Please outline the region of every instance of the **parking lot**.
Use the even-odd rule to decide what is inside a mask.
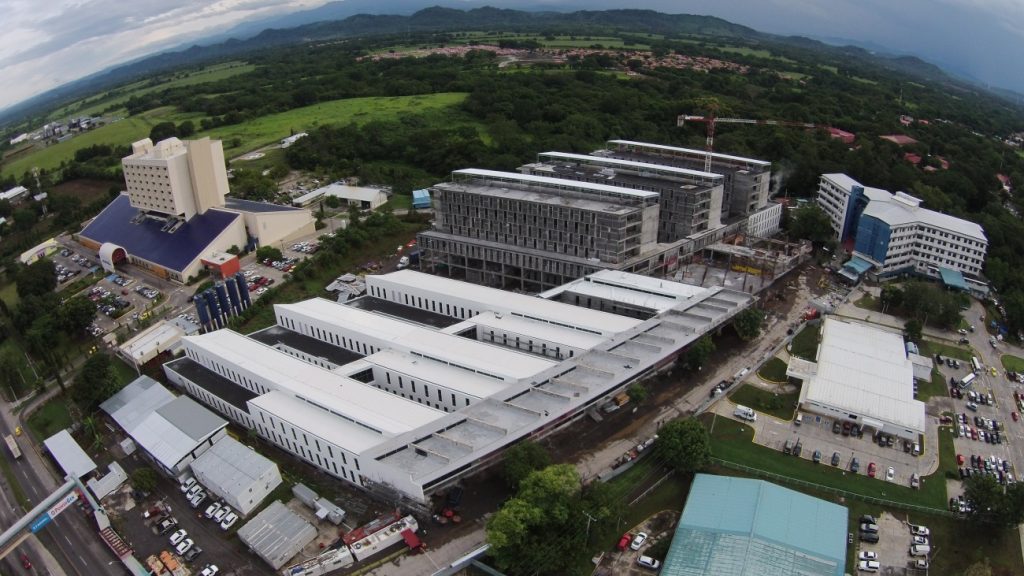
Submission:
[[[911,525],[900,518],[886,512],[874,519],[877,530],[878,542],[873,543],[862,540],[862,533],[854,536],[858,539],[856,552],[858,565],[867,558],[862,553],[874,554],[874,561],[879,563],[879,573],[896,573],[903,574],[902,569],[913,566],[916,561],[925,557],[910,556],[911,547],[914,543],[914,535],[911,531]],[[926,536],[921,536],[917,542],[927,544],[931,540]],[[890,572],[890,567],[901,571]],[[870,518],[861,517],[860,522]]]
[[[605,556],[598,569],[597,573],[617,576],[644,576],[656,573],[657,569],[642,566],[638,564],[638,558],[646,554],[647,550],[664,539],[673,537],[675,524],[678,520],[678,513],[673,511],[665,511],[650,517],[624,534],[625,542],[621,541],[614,551]],[[640,532],[648,536],[636,550],[631,546]]]

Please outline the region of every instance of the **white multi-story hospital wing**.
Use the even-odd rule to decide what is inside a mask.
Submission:
[[[504,449],[522,439],[546,434],[598,407],[636,381],[670,365],[689,344],[726,323],[753,302],[751,295],[723,288],[704,288],[608,270],[533,297],[406,270],[367,278],[367,296],[343,304],[319,298],[275,306],[276,325],[246,336],[226,329],[183,338],[185,355],[164,365],[170,381],[235,422],[330,475],[373,492],[402,498],[411,504],[426,504],[431,494],[494,462]]]

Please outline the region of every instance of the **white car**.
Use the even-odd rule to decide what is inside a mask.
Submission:
[[[180,488],[182,493],[186,493],[190,490],[196,485],[197,481],[194,477],[191,476],[181,483]]]
[[[186,499],[191,500],[198,493],[203,491],[202,486],[195,482],[185,493],[186,495]]]
[[[199,508],[199,507],[203,502],[206,499],[207,495],[204,491],[200,490],[201,491],[196,492],[189,501],[190,505],[195,509]]]
[[[179,543],[176,548],[177,555],[183,555],[191,549],[195,542],[190,538],[188,538]]]
[[[231,510],[226,504],[217,510],[214,514],[212,519],[218,524],[223,521],[226,516]]]
[[[860,551],[858,558],[860,560],[878,560],[878,553],[871,551]]]
[[[925,546],[929,544],[928,538],[923,536],[912,536],[912,545]]]
[[[637,564],[643,567],[656,570],[660,567],[660,561],[650,557],[642,555],[637,558]]]
[[[878,571],[880,567],[880,563],[877,561],[860,561],[858,565],[858,571],[874,572]]]
[[[221,529],[225,531],[229,530],[238,519],[238,517],[233,511],[228,513],[220,524]]]
[[[647,534],[642,532],[638,532],[634,537],[630,544],[630,548],[635,551],[641,548],[648,538]]]
[[[199,576],[214,576],[219,573],[219,568],[215,565],[211,564],[203,568]]]
[[[170,536],[169,541],[172,546],[175,546],[185,539],[187,536],[187,531],[183,529],[179,529]]]
[[[204,515],[207,519],[211,519],[215,517],[215,515],[221,508],[221,504],[217,502],[212,504],[205,510]]]
[[[926,526],[916,525],[910,525],[911,531],[913,535],[918,536],[922,536],[926,537],[930,536],[930,530]]]
[[[888,468],[886,472],[886,480],[889,481],[893,481],[893,480],[895,476],[895,472],[894,467],[890,466]]]

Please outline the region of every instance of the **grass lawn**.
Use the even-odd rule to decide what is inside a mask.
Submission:
[[[44,404],[29,417],[28,425],[34,434],[37,440],[41,441],[58,432],[72,425],[72,421],[68,408],[69,400],[65,399],[62,394],[58,394]]]
[[[1006,370],[1017,372],[1024,371],[1024,359],[1011,355],[1007,354],[1001,356],[1001,363]],[[4,293],[0,290],[0,298]]]
[[[969,362],[973,354],[970,349],[929,340],[922,340],[919,346],[921,355],[933,357],[938,353],[944,357],[950,357],[964,361]]]
[[[703,423],[711,429],[712,455],[718,458],[801,481],[869,497],[944,510],[948,507],[944,477],[941,472],[923,478],[921,490],[910,489],[909,485],[899,485],[866,477],[868,461],[862,457],[861,473],[854,475],[826,464],[815,464],[808,459],[788,457],[780,452],[752,442],[754,432],[751,427],[726,418],[710,417],[702,417]],[[812,443],[804,446],[804,452],[811,452],[816,448]],[[831,454],[825,454],[823,459],[827,460]]]
[[[791,393],[779,394],[748,384],[744,384],[729,397],[733,402],[750,407],[762,412],[784,420],[792,420],[799,396],[799,391]]]
[[[13,310],[18,303],[20,299],[17,292],[17,288],[16,283],[12,282],[0,288],[0,297],[8,307],[8,308]]]
[[[806,325],[793,339],[791,344],[790,353],[795,356],[808,360],[814,360],[817,350],[820,331],[820,324],[814,325]]]
[[[790,59],[772,54],[770,51],[762,49],[755,49],[746,47],[728,46],[717,46],[715,47],[724,52],[756,57],[793,63],[796,62]]]
[[[10,357],[13,361],[19,372],[21,377],[13,392],[19,398],[25,394],[30,392],[32,386],[36,379],[35,374],[32,369],[28,364],[26,355],[20,344],[15,338],[9,336],[0,343],[0,356],[6,357]],[[9,388],[1,391],[0,396],[9,400],[12,392]]]
[[[197,133],[197,137],[207,136],[224,141],[225,150],[232,154],[237,154],[276,142],[294,132],[308,131],[321,125],[355,123],[362,124],[377,120],[390,120],[405,114],[415,114],[434,113],[461,103],[467,97],[466,93],[439,93],[435,94],[397,97],[375,97],[334,100],[261,117],[237,125],[223,126]],[[234,138],[240,139],[240,146],[230,147]]]
[[[412,206],[412,196],[404,194],[400,194],[394,193],[389,199],[386,205],[390,207],[393,210],[409,210]]]
[[[179,123],[185,120],[197,121],[204,116],[200,113],[179,113],[172,106],[158,108],[99,127],[69,139],[20,157],[12,162],[3,164],[0,176],[12,175],[19,177],[26,171],[34,167],[49,169],[57,168],[62,161],[72,159],[77,150],[97,144],[125,145],[148,136],[153,126],[161,122],[168,121]]]
[[[787,363],[777,357],[773,357],[758,369],[757,375],[764,380],[776,383],[786,383],[788,379],[786,375],[787,367]]]
[[[134,380],[139,376],[135,369],[130,366],[122,360],[115,356],[112,356],[111,365],[115,378],[121,388]]]
[[[864,309],[874,311],[880,311],[879,302],[871,293],[865,293],[862,297],[854,301],[854,306]]]
[[[933,368],[930,380],[919,382],[918,394],[917,399],[923,402],[927,402],[930,398],[938,396],[944,396],[948,395],[948,386],[947,381],[937,368]]]

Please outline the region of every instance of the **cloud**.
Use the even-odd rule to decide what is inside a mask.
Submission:
[[[0,94],[0,109],[60,85],[119,63],[172,47],[226,30],[244,20],[321,5],[325,0],[221,0],[212,3],[204,0],[187,0],[171,2],[164,0],[58,0],[45,2],[18,0],[0,0],[0,12],[5,14],[5,33],[0,36],[0,80],[5,88]]]

